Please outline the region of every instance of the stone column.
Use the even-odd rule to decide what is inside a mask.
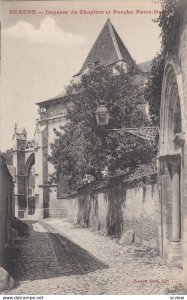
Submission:
[[[161,188],[160,211],[160,242],[162,257],[167,260],[170,246],[172,225],[172,182],[170,174],[168,167],[167,160],[163,159],[160,163]]]
[[[183,271],[182,275],[181,282],[184,288],[187,290],[187,217],[185,214],[183,221]]]
[[[19,196],[15,195],[15,217],[19,218],[18,217],[18,197]],[[16,189],[16,184],[15,187]],[[15,192],[16,194],[16,191]]]
[[[176,161],[172,163],[172,242],[180,242],[181,240],[181,220],[180,201],[180,162],[178,161]]]
[[[171,161],[172,165],[172,234],[170,248],[170,252],[168,258],[169,265],[174,266],[182,266],[182,253],[181,232],[181,217],[180,190],[180,160],[175,158]]]
[[[26,201],[27,205],[25,213],[25,216],[28,216],[28,205],[29,191],[28,192],[29,186],[29,177],[27,174],[25,177],[25,191]]]

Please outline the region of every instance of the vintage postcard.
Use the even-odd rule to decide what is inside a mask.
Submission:
[[[64,1],[5,1],[1,2],[1,74],[0,137],[0,292],[4,299],[26,299],[23,295],[33,295],[33,299],[44,299],[49,296],[68,295],[152,295],[171,295],[169,299],[185,299],[187,284],[187,150],[186,142],[187,118],[187,4],[185,0],[136,0],[84,1],[80,0]]]

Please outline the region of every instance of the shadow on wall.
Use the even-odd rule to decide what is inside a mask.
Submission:
[[[133,231],[136,243],[141,243],[154,248],[158,248],[158,220],[159,204],[157,194],[157,184],[156,182],[157,178],[156,173],[149,175],[138,178],[128,182],[120,182],[116,180],[110,184],[103,183],[90,186],[85,186],[73,199],[69,198],[69,213],[70,219],[77,225],[81,227],[88,227],[94,231],[100,231],[101,235],[107,235],[120,238],[129,231]],[[73,211],[72,207],[77,207],[77,209]]]
[[[23,280],[33,280],[51,278],[62,276],[79,275],[83,275],[100,269],[109,268],[106,264],[96,258],[88,252],[66,238],[58,234],[33,231],[33,221],[28,221],[26,224],[22,222],[23,230],[19,227],[21,234],[16,241],[15,248],[9,249],[7,257],[7,269],[10,275],[16,280],[22,281]]]
[[[122,207],[125,203],[126,197],[126,191],[121,184],[117,184],[119,185],[114,185],[109,188],[107,192],[103,193],[103,197],[102,201],[98,200],[99,194],[92,192],[89,194],[86,192],[78,196],[78,213],[77,224],[79,224],[83,227],[90,227],[96,230],[105,231],[109,235],[113,236],[120,237],[123,230],[123,214]],[[102,211],[106,210],[106,215],[102,217],[106,220],[101,224],[100,216]],[[101,207],[101,202],[103,207]]]

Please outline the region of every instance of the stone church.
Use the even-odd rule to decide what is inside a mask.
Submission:
[[[50,184],[50,180],[49,176],[53,171],[53,167],[48,161],[48,156],[50,153],[50,143],[52,143],[55,137],[54,129],[66,123],[66,109],[68,104],[68,100],[64,92],[62,94],[53,98],[37,103],[39,116],[36,122],[36,128],[33,140],[28,140],[25,128],[20,129],[15,126],[13,138],[13,164],[16,169],[15,193],[16,201],[16,215],[18,218],[29,217],[39,219],[55,215],[59,212],[63,215],[63,204],[66,200],[68,191],[67,178],[63,177],[58,184]],[[147,63],[137,66],[117,32],[108,18],[105,24],[89,53],[79,72],[73,76],[72,82],[80,79],[82,74],[86,72],[91,68],[96,68],[100,66],[114,66],[117,64],[126,69],[128,65],[134,66],[138,71],[143,80],[146,78],[146,74],[149,64]],[[65,201],[58,201],[60,199]]]

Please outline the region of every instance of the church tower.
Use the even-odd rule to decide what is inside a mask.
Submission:
[[[105,24],[98,37],[92,47],[89,53],[78,74],[76,75],[82,74],[87,68],[88,67],[92,68],[96,68],[100,66],[104,66],[113,65],[117,63],[122,62],[126,65],[134,65],[135,67],[135,63],[126,47],[109,19],[108,19]]]

